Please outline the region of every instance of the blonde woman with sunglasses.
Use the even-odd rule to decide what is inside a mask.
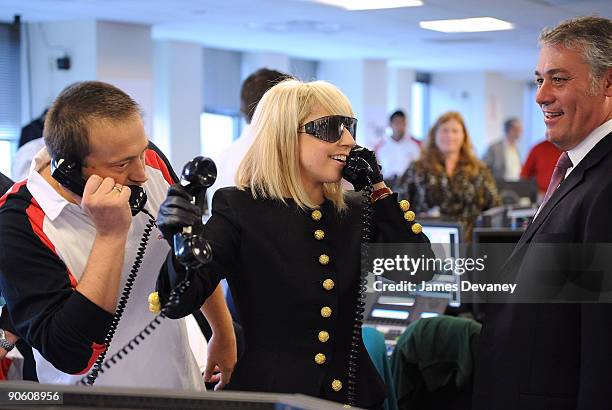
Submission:
[[[257,106],[252,123],[255,140],[239,167],[235,187],[220,189],[213,198],[212,215],[205,227],[205,236],[212,246],[213,262],[197,271],[191,280],[192,284],[169,316],[181,317],[198,308],[223,277],[227,278],[243,326],[246,348],[234,371],[228,388],[236,390],[304,394],[344,403],[350,402],[349,391],[354,393],[353,404],[366,408],[380,408],[385,398],[384,386],[361,341],[361,329],[355,322],[360,269],[360,254],[362,234],[362,195],[342,190],[341,181],[348,156],[354,146],[357,122],[348,99],[333,85],[324,81],[306,82],[287,80],[271,88]],[[368,163],[372,185],[372,238],[378,242],[405,242],[428,243],[406,202],[399,204],[396,195],[386,187],[373,151],[362,149],[360,154]],[[182,228],[171,208],[193,213],[187,203],[182,205],[177,194],[161,207],[158,222],[166,237]],[[185,276],[171,265],[160,277],[159,290],[162,301],[168,296],[169,289]],[[355,351],[353,375],[349,376],[349,355],[352,345]]]

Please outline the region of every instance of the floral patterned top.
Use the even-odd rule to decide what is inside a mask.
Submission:
[[[453,175],[449,176],[446,172],[438,173],[427,171],[418,166],[418,161],[412,163],[400,179],[395,187],[400,197],[408,200],[411,204],[411,208],[418,214],[429,212],[435,207],[439,207],[439,214],[442,219],[460,222],[464,224],[464,235],[465,241],[471,241],[473,227],[477,217],[481,212],[501,204],[495,183],[490,171],[485,164],[479,164],[480,171],[474,176],[468,176],[460,166]]]

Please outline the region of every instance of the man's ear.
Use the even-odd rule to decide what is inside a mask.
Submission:
[[[607,97],[612,97],[612,69],[608,69],[606,73],[604,75],[604,95]]]

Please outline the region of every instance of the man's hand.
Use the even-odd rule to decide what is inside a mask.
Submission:
[[[8,342],[14,345],[19,340],[18,336],[6,330],[4,330],[5,337]],[[4,359],[8,353],[4,348],[0,347],[0,360]]]
[[[129,205],[130,189],[129,187],[116,184],[112,178],[102,178],[96,175],[92,175],[87,181],[84,190],[81,206],[91,218],[97,230],[97,233],[104,236],[127,234],[131,223],[131,213]]]
[[[118,292],[124,260],[127,237],[132,218],[129,203],[130,191],[129,187],[116,184],[112,178],[102,178],[93,174],[87,181],[81,202],[81,206],[92,220],[97,231],[95,239],[86,264],[85,271],[75,289],[92,302],[111,314],[115,313]]]
[[[202,214],[199,207],[191,203],[191,195],[186,191],[184,187],[179,184],[173,184],[169,188],[167,197],[160,206],[157,218],[157,225],[164,237],[172,248],[174,234],[181,232],[183,227],[191,226],[201,222]]]
[[[223,334],[213,334],[212,338],[208,341],[206,366],[204,374],[204,381],[211,383],[216,383],[214,389],[215,391],[223,389],[230,381],[233,370],[237,361],[237,351],[235,335],[233,332],[226,332]]]

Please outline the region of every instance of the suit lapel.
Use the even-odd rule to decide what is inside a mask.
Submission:
[[[527,229],[521,237],[519,241],[519,244],[530,241],[533,236],[545,220],[549,214],[559,202],[563,198],[583,180],[584,174],[584,168],[579,170],[578,168],[570,174],[568,178],[562,181],[558,189],[553,194],[549,200],[540,211],[534,221],[529,225]]]
[[[570,174],[568,178],[564,180],[545,205],[540,211],[535,219],[523,234],[509,259],[512,259],[522,245],[530,241],[551,212],[560,201],[584,179],[584,175],[586,171],[596,165],[612,151],[612,133],[608,133],[602,140],[598,142],[576,167]]]

